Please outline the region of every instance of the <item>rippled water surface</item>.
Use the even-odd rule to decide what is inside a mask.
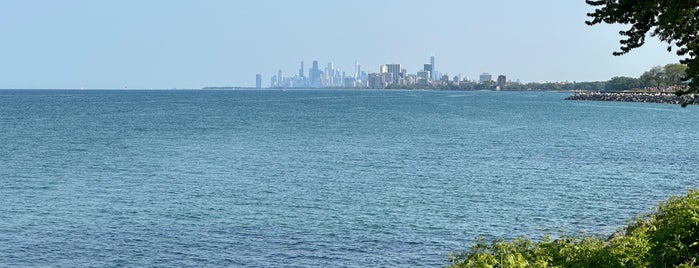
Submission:
[[[669,196],[698,186],[697,162],[699,158],[699,110],[670,105],[563,101],[568,94],[546,93],[383,91],[3,91],[0,95],[0,266],[190,266],[413,267],[418,266],[439,267],[447,264],[446,253],[467,248],[475,237],[555,234],[583,231],[606,235]]]

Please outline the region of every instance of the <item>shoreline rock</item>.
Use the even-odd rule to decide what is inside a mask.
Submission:
[[[571,96],[566,98],[566,100],[600,101],[634,102],[652,103],[671,104],[699,104],[699,96],[693,94],[678,96],[676,94],[668,92],[578,92]]]

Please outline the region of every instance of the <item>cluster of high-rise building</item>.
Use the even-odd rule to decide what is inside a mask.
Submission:
[[[431,86],[440,85],[457,85],[465,83],[473,83],[466,78],[462,79],[461,75],[455,76],[451,78],[447,75],[442,75],[435,69],[435,57],[432,56],[429,63],[425,63],[420,71],[413,73],[407,73],[406,69],[402,68],[401,64],[384,64],[380,66],[378,72],[367,73],[361,69],[359,63],[355,61],[355,67],[352,73],[348,73],[336,68],[332,62],[327,64],[325,68],[321,69],[317,60],[313,60],[311,68],[306,71],[302,60],[298,72],[292,75],[284,76],[283,70],[278,70],[277,74],[271,76],[269,87],[274,88],[367,88],[377,89],[385,88],[391,85],[411,87],[417,85]],[[480,76],[479,83],[487,83],[502,87],[507,83],[505,75],[498,76],[496,81],[493,81],[492,74],[484,73]],[[256,88],[262,88],[262,74],[256,74]]]
[[[298,73],[285,76],[282,70],[278,70],[277,74],[271,77],[269,85],[270,88],[315,88],[338,87],[361,87],[361,81],[365,80],[367,74],[361,71],[360,66],[357,61],[355,64],[355,70],[351,75],[335,67],[332,62],[327,64],[325,68],[321,69],[317,60],[313,60],[311,68],[307,70],[304,68],[305,64],[301,61]],[[256,88],[262,88],[262,74],[256,74]]]

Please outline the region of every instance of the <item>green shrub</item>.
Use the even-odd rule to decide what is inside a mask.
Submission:
[[[679,197],[671,197],[668,201],[661,203],[655,213],[650,217],[649,222],[648,238],[651,244],[650,255],[651,264],[656,267],[668,267],[683,264],[694,265],[699,254],[699,191],[693,189],[687,196]]]
[[[626,227],[605,240],[598,237],[583,234],[576,236],[564,237],[554,240],[546,236],[538,242],[522,237],[509,241],[501,239],[488,243],[482,238],[478,239],[468,251],[450,254],[451,267],[595,267],[695,267],[699,252],[699,191],[691,189],[686,196],[672,197],[660,204],[654,213],[640,217]]]

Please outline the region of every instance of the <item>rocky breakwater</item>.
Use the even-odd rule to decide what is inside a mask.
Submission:
[[[599,101],[639,102],[652,103],[675,104],[699,104],[699,95],[690,94],[686,95],[678,96],[676,94],[668,92],[580,92],[566,98],[566,100],[576,100]]]

